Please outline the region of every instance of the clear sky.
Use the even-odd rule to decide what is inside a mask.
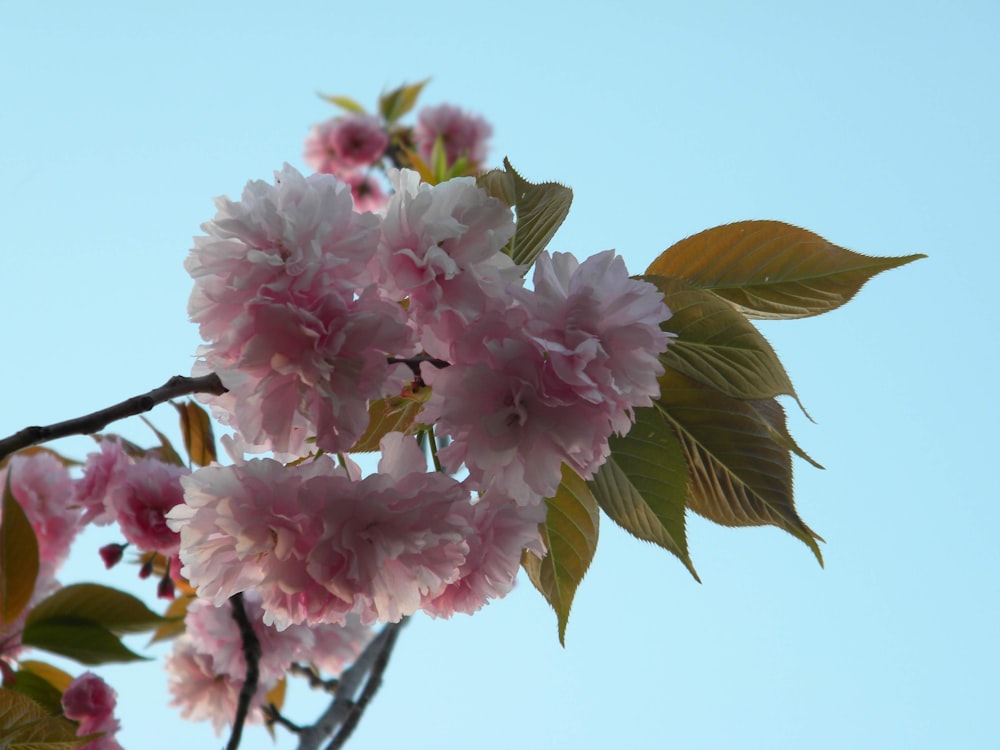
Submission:
[[[310,125],[334,113],[315,92],[344,93],[371,104],[380,90],[431,76],[425,103],[452,102],[484,114],[494,125],[493,162],[507,155],[527,179],[562,181],[575,189],[574,208],[551,248],[586,255],[615,246],[637,273],[672,242],[705,228],[741,219],[770,218],[805,226],[844,246],[874,255],[928,254],[930,258],[876,278],[846,307],[825,317],[765,325],[816,425],[790,409],[793,434],[826,471],[796,462],[797,508],[826,541],[824,570],[801,543],[774,529],[724,529],[690,517],[689,542],[700,585],[669,555],[602,524],[599,553],[578,594],[563,650],[551,612],[528,583],[475,616],[437,622],[421,616],[403,633],[382,690],[349,746],[355,748],[874,748],[997,748],[1000,501],[992,474],[997,455],[996,306],[988,290],[1000,274],[995,226],[1000,202],[1000,4],[983,2],[650,2],[361,3],[327,2],[15,3],[0,4],[0,220],[3,230],[1,311],[6,352],[0,372],[0,434],[89,412],[188,372],[199,337],[184,312],[190,285],[181,264],[216,195],[237,195],[248,179],[267,179],[286,160],[302,169],[301,143]],[[187,725],[167,706],[161,664],[101,669],[119,693],[127,750],[218,748],[209,725]],[[115,536],[101,529],[82,538],[61,578],[133,586],[133,569],[102,572],[95,549]],[[288,713],[303,723],[318,715],[318,704],[296,692]],[[151,419],[176,435],[173,409],[160,407]],[[261,730],[250,730],[244,748],[272,747]],[[138,421],[121,431],[146,443],[150,436]],[[80,458],[90,445],[83,438],[60,446]]]

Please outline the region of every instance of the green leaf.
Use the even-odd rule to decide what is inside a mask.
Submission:
[[[70,750],[86,743],[93,739],[95,735],[76,737],[77,725],[64,717],[51,715],[47,709],[30,698],[13,690],[0,688],[0,750]]]
[[[85,665],[95,665],[114,662],[128,662],[146,659],[127,648],[116,635],[98,623],[91,620],[69,617],[53,617],[27,624],[22,634],[23,644],[73,659]]]
[[[774,350],[759,331],[739,312],[728,303],[712,293],[675,278],[644,276],[644,280],[656,285],[664,295],[664,301],[673,314],[662,327],[678,335],[660,358],[664,365],[734,398],[743,399],[766,399],[781,395],[790,395],[797,398],[792,383]]]
[[[346,96],[326,95],[318,92],[318,96],[324,100],[350,113],[365,114],[366,112],[365,108],[355,100]]]
[[[589,485],[601,509],[617,524],[636,538],[653,543],[678,557],[696,580],[700,580],[690,559],[687,546],[685,522],[686,496],[688,489],[688,469],[682,447],[672,428],[654,408],[635,409],[636,422],[625,437],[612,436],[609,442],[611,454]]]
[[[850,300],[870,278],[882,271],[901,266],[926,256],[922,254],[893,258],[865,256],[835,245],[807,230],[780,222],[759,220],[739,222],[709,229],[678,242],[659,256],[648,268],[647,274],[685,279],[698,287],[710,290],[728,301],[747,317],[758,319],[800,318],[816,315],[835,309]]]
[[[505,157],[503,170],[492,170],[479,178],[478,184],[492,196],[502,200],[514,209],[517,221],[515,234],[504,250],[516,264],[530,266],[538,255],[543,251],[568,214],[572,201],[572,189],[553,182],[534,184],[523,179]]]
[[[421,91],[430,79],[414,84],[405,85],[381,96],[378,103],[379,111],[386,123],[391,124],[409,112],[415,105]]]
[[[562,481],[554,497],[545,500],[548,507],[546,520],[540,527],[548,553],[543,559],[525,549],[521,562],[531,581],[556,612],[560,644],[565,645],[565,632],[572,603],[575,593],[591,562],[597,547],[599,518],[598,507],[586,483],[571,469],[564,464],[562,468]]]
[[[395,431],[406,433],[413,432],[412,428],[419,413],[431,394],[431,388],[422,388],[417,393],[372,401],[369,406],[369,422],[365,432],[351,449],[350,453],[363,452],[379,451],[379,442],[387,433]]]
[[[195,402],[190,400],[182,404],[172,403],[180,416],[180,424],[185,448],[192,462],[199,466],[206,466],[217,460],[217,455],[212,425],[207,411]]]
[[[746,405],[756,413],[761,423],[767,431],[772,440],[781,447],[794,453],[815,467],[822,470],[824,467],[808,455],[797,443],[787,430],[787,423],[784,409],[776,400],[746,401]]]
[[[62,692],[42,677],[30,671],[21,669],[16,672],[12,689],[31,698],[52,713],[59,713],[62,709],[61,702]]]
[[[674,428],[683,448],[692,475],[686,504],[690,509],[717,523],[728,526],[774,525],[788,532],[808,545],[822,566],[822,555],[817,542],[823,540],[798,517],[793,500],[791,460],[789,450],[775,442],[772,436],[775,428],[759,410],[759,405],[737,400],[702,385],[673,370],[668,370],[660,380],[661,396],[656,406]]]
[[[33,593],[39,570],[39,555],[37,537],[26,515],[11,491],[11,469],[8,467],[0,516],[0,630],[17,618],[28,604]]]
[[[19,660],[19,666],[21,670],[31,672],[36,675],[45,680],[61,692],[65,692],[74,679],[71,675],[58,668],[46,663],[33,660]]]
[[[63,587],[35,606],[27,617],[26,626],[41,624],[49,620],[66,618],[87,621],[101,626],[114,633],[137,633],[153,630],[167,622],[166,618],[149,610],[144,603],[135,597],[119,590],[91,583],[81,583]]]

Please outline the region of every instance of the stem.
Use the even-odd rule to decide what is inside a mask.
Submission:
[[[243,652],[246,664],[246,672],[243,685],[240,691],[231,737],[225,750],[237,750],[241,739],[243,727],[249,711],[251,702],[256,692],[259,676],[259,663],[262,653],[261,646],[246,613],[241,592],[230,597],[232,616],[238,626],[242,640]]]
[[[343,746],[355,728],[368,704],[380,687],[383,675],[400,630],[409,620],[405,618],[398,623],[390,623],[371,641],[353,665],[342,673],[334,700],[315,724],[300,729],[298,750],[319,750],[320,744],[328,738],[333,738],[324,750],[335,750]]]
[[[0,441],[0,460],[14,452],[34,445],[73,435],[85,435],[98,432],[112,422],[149,411],[157,405],[178,397],[198,393],[222,394],[228,392],[216,373],[197,377],[174,376],[163,385],[148,392],[128,399],[110,407],[76,418],[46,426],[30,426]]]

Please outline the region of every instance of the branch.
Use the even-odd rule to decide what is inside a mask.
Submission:
[[[243,727],[249,711],[251,702],[256,692],[259,678],[259,664],[262,653],[261,646],[246,613],[241,592],[230,597],[232,616],[238,626],[242,640],[243,652],[246,664],[246,671],[244,681],[240,691],[231,736],[226,750],[237,750],[241,739]]]
[[[319,750],[321,744],[328,736],[333,738],[324,750],[337,750],[342,747],[356,727],[367,705],[378,690],[391,653],[401,629],[409,620],[405,618],[398,623],[390,623],[371,641],[353,665],[342,674],[335,699],[316,723],[301,729],[298,750]]]
[[[85,435],[98,432],[112,422],[149,411],[157,405],[178,397],[198,393],[222,394],[228,391],[215,373],[197,377],[174,376],[163,385],[144,394],[130,398],[115,405],[84,416],[46,426],[33,426],[23,429],[11,436],[0,440],[0,460],[14,452],[34,445],[73,435]]]

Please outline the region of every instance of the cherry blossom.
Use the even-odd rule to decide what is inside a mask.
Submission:
[[[317,172],[334,174],[342,176],[352,169],[372,165],[382,157],[389,143],[389,137],[382,123],[378,118],[362,113],[355,113],[326,121],[314,126],[306,140],[304,158],[305,162]]]
[[[128,465],[121,471],[117,483],[110,489],[108,506],[115,512],[117,521],[126,540],[144,551],[158,552],[168,557],[175,555],[179,544],[179,535],[167,526],[165,514],[173,507],[183,502],[183,493],[179,479],[190,472],[184,467],[168,464],[148,456],[135,464]]]
[[[80,723],[76,735],[81,736],[96,733],[106,734],[81,746],[82,750],[123,750],[113,735],[120,729],[120,722],[113,716],[117,701],[117,694],[102,678],[88,671],[73,680],[63,693],[61,700],[65,716]]]
[[[453,164],[458,158],[464,157],[476,165],[484,162],[488,151],[488,140],[492,133],[492,128],[483,117],[466,112],[455,105],[444,104],[436,106],[423,108],[418,114],[418,121],[413,135],[418,151],[425,161],[429,161],[436,140],[441,137],[448,163]]]
[[[366,428],[368,399],[382,397],[391,377],[387,356],[413,353],[412,332],[400,307],[383,299],[371,284],[366,265],[377,249],[379,217],[354,212],[348,185],[327,174],[304,177],[286,165],[272,186],[255,181],[248,185],[239,204],[220,198],[217,219],[202,225],[209,237],[197,239],[186,266],[196,281],[189,309],[209,344],[200,348],[194,373],[216,372],[230,393],[208,399],[220,420],[240,431],[251,451],[273,450],[286,457],[303,453],[306,439],[315,436],[318,447],[332,451],[349,449]]]
[[[95,523],[103,526],[111,523],[115,517],[114,509],[108,506],[109,490],[117,484],[126,467],[133,463],[132,459],[127,455],[119,440],[104,437],[100,442],[98,451],[89,453],[86,458],[82,477],[75,482],[73,490],[74,502],[85,509],[83,523]]]
[[[383,222],[378,252],[371,268],[382,293],[394,300],[408,300],[408,309],[421,333],[421,344],[428,353],[448,359],[447,344],[457,331],[488,310],[505,308],[509,303],[506,285],[520,282],[521,270],[501,250],[514,233],[513,215],[506,205],[477,187],[473,178],[458,178],[433,186],[420,182],[418,173],[402,169],[391,176],[395,191],[389,201]]]
[[[536,260],[532,291],[512,288],[512,293],[530,313],[526,327],[527,335],[544,350],[549,367],[546,375],[559,381],[559,385],[550,385],[550,390],[567,387],[581,400],[597,406],[605,405],[615,431],[623,435],[631,428],[633,407],[650,406],[659,393],[658,377],[665,371],[658,357],[666,348],[673,334],[662,331],[660,327],[672,314],[662,301],[662,294],[653,284],[629,278],[623,259],[610,250],[590,257],[581,263],[569,253],[541,254]]]
[[[45,572],[51,577],[67,558],[72,542],[84,525],[84,511],[73,502],[73,481],[68,470],[59,459],[49,452],[42,451],[35,453],[14,455],[6,467],[0,470],[0,487],[5,485],[9,476],[11,492],[24,511],[37,537],[40,561]]]

